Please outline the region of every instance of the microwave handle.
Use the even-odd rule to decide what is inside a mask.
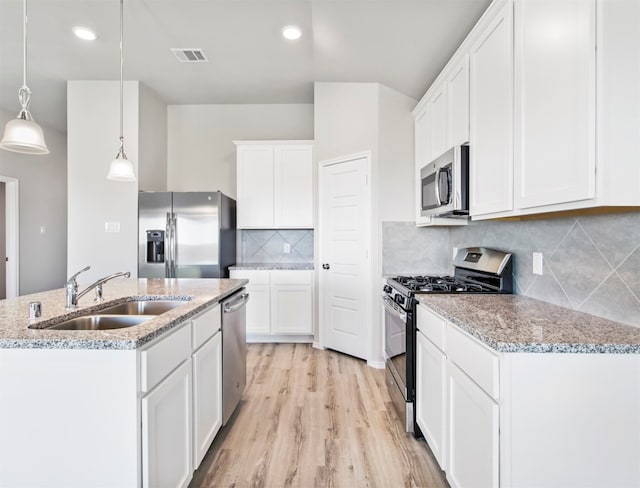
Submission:
[[[442,205],[440,193],[439,184],[439,177],[440,171],[443,171],[440,168],[436,174],[435,183],[435,193],[437,205],[439,207]]]
[[[436,196],[439,207],[445,204],[442,200],[442,196],[440,193],[440,185],[441,177],[444,173],[447,178],[448,183],[450,184],[449,177],[449,172],[447,168],[443,167],[438,170],[435,183],[436,189]],[[450,203],[451,195],[449,195],[447,204]]]

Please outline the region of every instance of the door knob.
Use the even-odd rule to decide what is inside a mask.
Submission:
[[[322,268],[326,270],[330,269],[330,265],[327,263],[323,263],[322,266]]]

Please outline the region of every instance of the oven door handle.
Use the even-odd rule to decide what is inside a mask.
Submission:
[[[401,321],[406,323],[407,315],[406,313],[399,310],[396,308],[400,308],[390,298],[385,295],[382,295],[384,307],[388,311],[400,319]]]

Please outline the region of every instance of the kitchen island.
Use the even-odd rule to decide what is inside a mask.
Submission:
[[[65,289],[59,289],[0,302],[0,486],[119,486],[186,486],[221,425],[221,362],[220,301],[242,288],[247,280],[123,279],[111,281],[104,286],[105,301],[97,305],[86,297],[73,312],[65,310]],[[90,314],[112,305],[134,300],[177,300],[185,303],[135,326],[109,330],[54,330],[43,328],[82,315]],[[29,302],[41,301],[43,313],[37,320],[28,320]]]
[[[499,487],[640,487],[640,329],[518,295],[420,295],[417,313],[417,367],[416,420],[452,487],[482,486]]]

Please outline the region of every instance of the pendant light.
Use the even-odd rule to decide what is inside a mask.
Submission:
[[[123,120],[123,67],[124,63],[123,52],[123,0],[120,0],[120,130],[119,149],[115,159],[111,162],[108,174],[106,179],[117,181],[136,181],[133,165],[128,159],[124,151]]]
[[[26,67],[27,59],[27,0],[23,0],[23,83],[18,92],[18,97],[21,108],[17,118],[8,121],[5,127],[4,137],[0,143],[0,148],[14,152],[26,154],[40,155],[49,153],[41,127],[34,121],[29,109],[29,105],[31,97],[31,92],[27,85],[27,71]]]

